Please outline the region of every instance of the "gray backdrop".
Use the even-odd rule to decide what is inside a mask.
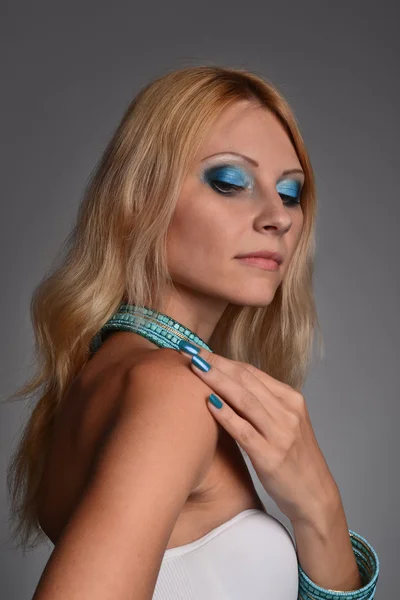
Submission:
[[[33,341],[29,312],[30,295],[70,230],[88,176],[133,95],[149,81],[169,69],[206,63],[253,69],[267,77],[281,90],[293,107],[315,168],[320,206],[317,227],[316,296],[327,356],[313,369],[304,390],[317,438],[341,491],[349,527],[367,538],[377,551],[382,564],[376,600],[395,599],[398,582],[399,542],[398,431],[399,413],[399,222],[400,218],[399,169],[399,4],[395,2],[316,1],[288,2],[202,2],[198,3],[72,2],[2,3],[0,20],[2,81],[1,104],[1,184],[0,255],[2,290],[0,298],[2,338],[0,369],[0,393],[3,398],[27,379]],[[24,400],[0,408],[0,582],[2,599],[23,600],[31,598],[53,546],[43,546],[24,558],[6,542],[9,532],[5,469],[18,432],[27,415]],[[290,523],[256,482],[257,488],[269,511],[290,527]]]

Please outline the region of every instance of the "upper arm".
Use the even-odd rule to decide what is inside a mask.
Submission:
[[[120,407],[114,423],[102,441],[92,468],[88,485],[96,489],[99,485],[107,489],[112,482],[114,490],[120,484],[123,490],[132,483],[136,499],[143,498],[142,510],[146,510],[153,502],[157,505],[160,516],[164,513],[171,530],[183,506],[193,489],[198,485],[209,468],[215,453],[219,426],[206,405],[206,397],[212,389],[193,373],[187,363],[187,358],[172,349],[162,349],[152,354],[126,374],[125,394],[119,400]],[[168,501],[170,513],[165,505],[160,506],[160,500]],[[134,519],[137,514],[137,507],[132,511]]]
[[[81,500],[64,530],[54,552],[66,558],[57,562],[63,566],[56,583],[64,593],[74,591],[73,585],[78,585],[81,593],[80,597],[108,598],[107,590],[115,600],[129,597],[129,591],[135,587],[137,600],[152,597],[163,554],[179,514],[188,497],[210,465],[217,445],[218,424],[205,404],[210,388],[192,372],[185,357],[172,349],[161,349],[127,373],[123,396],[118,399],[119,407],[114,423],[109,429],[98,450]],[[68,577],[68,567],[72,568],[71,579],[60,586],[60,579]]]

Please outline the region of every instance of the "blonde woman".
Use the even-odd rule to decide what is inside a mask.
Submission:
[[[55,546],[35,591],[34,600],[220,600],[373,599],[380,567],[376,552],[363,536],[348,529],[339,489],[318,446],[301,389],[309,369],[313,334],[319,329],[312,287],[316,193],[312,167],[294,116],[286,101],[273,85],[249,70],[201,66],[171,71],[145,87],[130,104],[87,186],[75,226],[61,259],[36,289],[32,301],[32,317],[39,359],[36,375],[17,395],[40,395],[8,469],[16,537],[24,550],[47,537]],[[293,525],[294,541],[284,525],[268,514],[256,492],[239,446],[246,452],[264,488]]]

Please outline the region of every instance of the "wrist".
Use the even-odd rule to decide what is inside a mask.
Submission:
[[[294,529],[307,528],[312,529],[319,534],[321,538],[327,537],[337,521],[343,518],[344,509],[339,489],[335,483],[329,490],[325,488],[325,493],[317,498],[312,506],[308,506],[308,512],[304,511],[297,517],[291,521]]]

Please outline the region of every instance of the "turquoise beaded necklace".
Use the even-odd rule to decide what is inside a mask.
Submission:
[[[172,348],[179,351],[178,343],[182,340],[190,341],[212,352],[211,348],[198,336],[179,322],[173,319],[167,315],[144,306],[138,306],[130,304],[122,303],[118,309],[93,338],[90,347],[91,354],[94,354],[101,346],[105,339],[105,334],[110,331],[115,330],[120,330],[134,332],[147,339],[162,348]]]

